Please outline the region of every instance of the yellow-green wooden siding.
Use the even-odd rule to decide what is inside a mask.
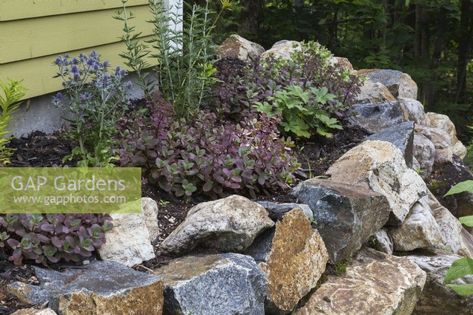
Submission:
[[[95,50],[102,55],[103,60],[108,60],[114,65],[123,65],[123,60],[117,55],[125,49],[120,41],[122,27],[121,22],[112,18],[121,6],[121,0],[0,0],[0,80],[5,81],[9,79],[22,80],[27,92],[26,99],[62,89],[60,79],[52,79],[58,69],[52,64],[57,55],[68,53],[72,55]],[[145,21],[150,20],[150,14],[146,4],[148,0],[129,0],[128,5],[136,17],[132,22],[142,34],[144,39],[152,34],[152,26]]]

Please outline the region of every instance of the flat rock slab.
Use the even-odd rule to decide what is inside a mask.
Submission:
[[[394,145],[402,152],[406,162],[407,166],[412,168],[414,155],[414,122],[408,121],[409,122],[404,122],[394,126],[384,129],[381,131],[368,137],[368,140],[373,140],[386,141],[391,143]]]
[[[426,281],[426,273],[420,269],[417,265],[406,258],[391,256],[372,250],[363,250],[358,256],[347,268],[345,275],[337,277],[329,277],[327,281],[321,285],[309,299],[307,303],[294,314],[303,315],[329,314],[334,315],[369,315],[378,314],[389,315],[393,314],[402,315],[411,314],[421,294]]]
[[[396,126],[405,121],[401,107],[399,102],[386,102],[384,103],[379,103],[373,104],[369,103],[363,104],[356,104],[351,107],[348,116],[351,124],[362,128],[371,133],[376,133],[390,127]]]
[[[239,252],[243,251],[249,247],[257,236],[265,230],[275,225],[274,222],[269,218],[268,213],[264,207],[242,196],[235,195],[222,199],[198,204],[189,211],[185,221],[178,226],[163,242],[160,247],[164,252],[175,253],[181,253],[190,251],[198,246],[209,249],[213,249],[225,252]]]
[[[138,272],[123,265],[112,261],[97,262],[92,263],[86,267],[71,269],[61,272],[35,267],[35,273],[41,285],[37,286],[14,283],[8,286],[8,291],[18,297],[25,303],[38,304],[49,302],[49,306],[60,314],[134,314],[138,315],[147,314],[162,314],[163,306],[163,285],[156,276]]]
[[[400,225],[405,219],[413,205],[421,198],[427,194],[427,187],[421,176],[407,166],[401,151],[389,142],[368,140],[357,146],[346,153],[331,166],[327,172],[333,181],[344,183],[350,185],[365,185],[374,191],[383,195],[387,198],[391,208],[392,213],[389,221],[390,225]]]
[[[327,250],[321,237],[317,230],[312,229],[310,222],[301,210],[295,209],[286,214],[277,224],[271,246],[267,261],[260,263],[260,266],[267,276],[268,280],[268,287],[267,306],[266,311],[275,314],[286,314],[291,312],[302,298],[310,292],[316,286],[319,279],[325,271],[328,258]]]
[[[384,196],[369,189],[365,186],[354,186],[323,179],[310,179],[298,185],[293,192],[299,201],[308,204],[313,212],[316,226],[324,241],[332,262],[337,262],[348,258],[355,254],[369,238],[373,234],[384,226],[388,220],[391,210],[388,201]]]
[[[248,256],[237,254],[217,254],[219,255],[196,256],[189,256],[172,261],[170,264],[155,271],[158,278],[164,282],[165,287],[164,294],[165,298],[164,309],[164,314],[181,314],[204,315],[210,314],[227,315],[239,314],[258,315],[264,314],[264,305],[267,287],[267,281],[265,275],[258,267],[254,259]]]
[[[443,315],[447,314],[464,315],[469,315],[473,314],[473,296],[467,297],[460,296],[445,285],[443,280],[452,263],[462,257],[454,255],[440,255],[438,256],[409,256],[408,258],[419,266],[423,270],[427,273],[427,281],[419,301],[415,309],[415,314],[422,315]],[[473,278],[468,279],[462,279],[463,283],[473,283]]]

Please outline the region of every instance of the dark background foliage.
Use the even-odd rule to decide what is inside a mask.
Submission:
[[[419,100],[423,102],[427,110],[448,114],[455,122],[463,140],[469,140],[470,136],[468,127],[471,123],[471,114],[473,110],[473,64],[472,60],[473,40],[473,0],[468,0],[234,0],[234,8],[220,23],[218,27],[219,42],[230,33],[237,33],[268,48],[275,42],[282,39],[303,40],[316,40],[327,47],[336,55],[349,58],[356,68],[389,68],[398,69],[411,74],[420,87]],[[199,0],[188,0],[188,2],[199,2]]]

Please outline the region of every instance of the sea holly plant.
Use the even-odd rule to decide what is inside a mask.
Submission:
[[[333,135],[331,131],[335,129],[343,129],[336,118],[330,117],[329,113],[323,109],[330,101],[335,101],[336,95],[329,93],[327,87],[319,88],[311,87],[305,90],[300,85],[290,85],[284,89],[276,92],[274,96],[268,97],[267,101],[255,103],[255,108],[259,111],[271,116],[278,115],[282,117],[281,125],[286,133],[292,134],[298,137],[309,138],[314,134],[318,134],[325,137],[332,137]]]
[[[7,136],[8,132],[7,128],[12,118],[12,114],[17,110],[20,101],[25,95],[25,90],[19,81],[9,81],[5,83],[0,82],[0,166],[4,166],[9,164],[12,153],[12,149],[8,148],[7,146],[10,140]],[[1,235],[0,240],[1,242]]]
[[[448,271],[444,279],[444,283],[458,294],[462,296],[469,296],[473,295],[473,284],[459,284],[454,281],[467,276],[473,276],[473,258],[469,257],[465,257],[454,262]],[[465,192],[473,193],[473,180],[469,180],[460,183],[452,187],[446,195],[447,196],[453,195]],[[473,227],[473,216],[467,216],[459,219],[462,224],[468,227]]]
[[[109,166],[116,158],[112,151],[114,137],[116,133],[116,123],[126,110],[128,105],[127,94],[130,83],[123,82],[128,72],[118,67],[112,70],[110,64],[106,61],[102,62],[99,54],[94,51],[88,55],[82,54],[73,58],[67,55],[58,57],[55,61],[58,71],[57,77],[63,80],[64,93],[60,92],[53,99],[54,104],[71,113],[71,122],[70,137],[77,141],[78,145],[73,151],[69,159],[79,158],[79,166],[89,166],[102,167]]]
[[[51,214],[47,215],[37,214],[9,214],[0,216],[0,253],[6,254],[15,265],[22,265],[26,260],[45,265],[62,261],[69,262],[80,262],[91,257],[95,251],[105,243],[105,232],[112,228],[111,217],[107,215],[75,215]]]

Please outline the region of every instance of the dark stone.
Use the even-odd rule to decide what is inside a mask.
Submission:
[[[258,201],[257,203],[264,207],[268,212],[269,216],[272,220],[277,221],[281,220],[284,215],[294,209],[298,209],[302,210],[305,215],[311,220],[313,219],[313,215],[312,211],[309,206],[305,204],[289,203],[281,203],[266,201]]]
[[[401,107],[398,101],[393,103],[385,102],[387,103],[371,104],[357,104],[352,106],[349,113],[351,124],[362,128],[371,133],[376,133],[393,126],[397,126],[405,121]]]
[[[316,226],[322,237],[329,253],[330,258],[333,263],[349,258],[358,251],[369,238],[373,234],[384,226],[388,220],[391,210],[387,198],[363,186],[357,186],[334,182],[329,180],[312,179],[299,184],[293,191],[299,202],[307,203],[313,211]]]
[[[272,241],[275,233],[275,229],[273,228],[266,231],[256,239],[252,245],[248,248],[245,254],[250,256],[254,258],[258,262],[267,262],[269,258],[272,246]]]
[[[435,164],[434,169],[428,181],[429,187],[432,192],[437,198],[442,205],[449,209],[452,214],[458,217],[473,215],[473,193],[467,192],[445,197],[445,195],[450,189],[450,188],[459,183],[469,180],[473,180],[473,175],[469,169],[461,159],[455,156],[454,155],[452,163]]]
[[[391,143],[401,150],[403,154],[406,161],[407,166],[412,168],[414,155],[414,122],[408,121],[409,122],[404,122],[397,125],[384,129],[378,133],[374,134],[367,138],[369,140],[375,140],[386,141]]]
[[[202,256],[189,256],[173,260],[170,264],[155,271],[159,279],[163,281],[165,286],[164,295],[164,314],[240,314],[257,315],[264,314],[264,305],[267,289],[267,281],[265,275],[258,267],[253,258],[239,254],[218,254]]]

